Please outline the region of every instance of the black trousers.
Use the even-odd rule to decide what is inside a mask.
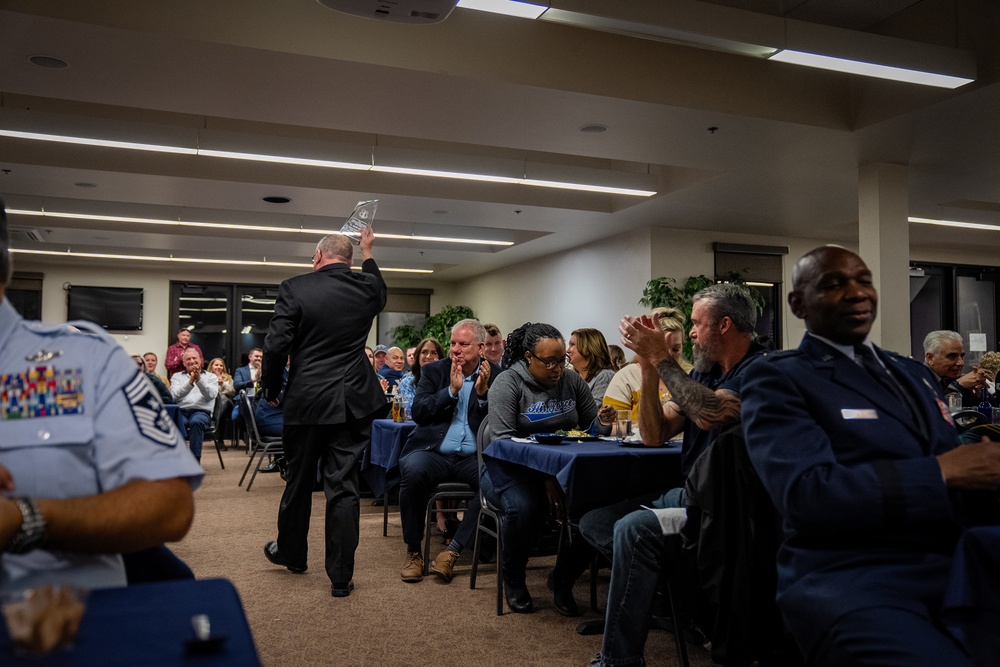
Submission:
[[[345,584],[353,578],[356,550],[358,545],[360,515],[357,462],[370,440],[371,424],[375,415],[358,419],[349,418],[348,423],[327,425],[284,425],[282,437],[288,472],[286,486],[279,506],[277,543],[280,553],[290,563],[304,568],[307,564],[308,538],[313,492],[318,466],[322,476],[326,503],[325,532],[325,568],[333,584]]]
[[[399,463],[401,478],[399,496],[400,513],[404,540],[409,551],[420,551],[423,544],[427,504],[436,486],[444,482],[459,482],[469,484],[473,491],[478,491],[480,474],[476,455],[443,454],[429,450],[418,450],[407,455]],[[478,494],[470,503],[452,542],[459,552],[474,538],[479,512]]]

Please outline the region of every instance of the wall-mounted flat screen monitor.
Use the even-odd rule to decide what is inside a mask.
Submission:
[[[119,331],[142,331],[143,311],[143,288],[104,287],[72,285],[68,290],[68,307],[67,320],[85,320],[96,324],[108,330]]]

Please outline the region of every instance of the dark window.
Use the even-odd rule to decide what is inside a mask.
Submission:
[[[757,318],[756,331],[759,341],[770,349],[783,349],[781,316],[783,311],[783,258],[788,252],[787,246],[764,246],[737,244],[715,243],[715,276],[718,281],[734,274],[740,275],[750,288],[762,297],[763,307]]]

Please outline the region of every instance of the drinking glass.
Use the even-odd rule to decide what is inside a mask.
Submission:
[[[631,410],[618,410],[616,414],[616,423],[617,433],[619,440],[624,441],[631,435],[632,427],[632,415]]]
[[[947,400],[950,413],[953,414],[961,410],[962,410],[962,397],[960,393],[952,392],[946,395]]]

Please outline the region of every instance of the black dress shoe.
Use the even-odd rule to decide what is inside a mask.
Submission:
[[[262,473],[270,473],[279,472],[279,467],[276,461],[271,461],[270,463],[264,466],[260,467],[259,472]]]
[[[511,612],[523,614],[533,613],[533,603],[530,595],[527,589],[523,584],[519,585],[515,585],[505,582],[504,587],[504,591],[507,604]]]
[[[571,617],[576,617],[582,614],[576,602],[572,592],[572,586],[568,588],[559,587],[555,585],[554,573],[550,572],[547,583],[549,590],[553,591],[553,599],[554,605],[558,612],[564,616]]]
[[[272,563],[280,566],[284,566],[290,572],[298,574],[306,572],[307,566],[296,566],[289,563],[279,553],[276,541],[270,541],[264,545],[264,553],[266,558]]]
[[[348,597],[354,588],[354,584],[353,580],[343,584],[333,584],[332,586],[331,593],[333,597]]]

